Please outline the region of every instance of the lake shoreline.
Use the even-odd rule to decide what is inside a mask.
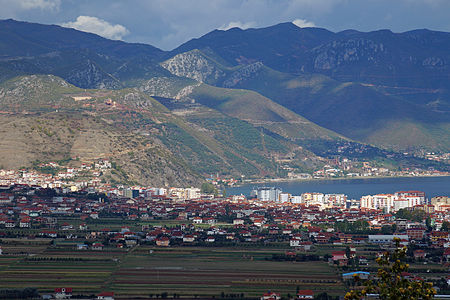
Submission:
[[[294,183],[309,182],[332,181],[337,181],[358,180],[362,180],[385,179],[391,179],[414,178],[445,178],[450,177],[450,175],[430,175],[428,176],[424,175],[422,176],[374,176],[366,177],[358,176],[360,177],[336,178],[311,178],[305,179],[291,178],[293,179],[285,178],[261,179],[257,179],[253,181],[245,182],[241,184],[237,184],[232,186],[227,186],[226,188],[240,187],[252,184],[278,183],[289,183],[293,182]]]
[[[230,187],[226,187],[226,195],[250,195],[252,189],[264,186],[275,187],[279,188],[284,192],[294,195],[301,195],[302,193],[313,192],[328,194],[343,194],[347,195],[349,199],[360,199],[363,195],[386,194],[392,194],[396,192],[412,190],[422,191],[426,193],[427,198],[431,198],[437,196],[450,196],[450,176],[402,176],[390,177],[368,177],[333,179],[318,179],[298,180],[260,181],[258,182],[254,181],[237,186]]]

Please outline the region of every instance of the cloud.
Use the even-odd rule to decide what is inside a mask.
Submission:
[[[59,10],[59,9],[61,2],[60,0],[16,0],[20,7],[25,10],[32,9],[51,10]]]
[[[295,19],[292,23],[297,26],[301,28],[308,27],[316,27],[316,26],[313,22],[305,20],[306,19]]]
[[[225,24],[218,28],[220,30],[229,30],[229,29],[237,27],[241,29],[247,29],[256,25],[255,22],[249,22],[243,23],[239,21],[233,21],[225,25]]]
[[[96,17],[86,16],[80,16],[73,22],[69,22],[61,24],[63,27],[67,27],[76,29],[82,31],[94,33],[109,39],[117,40],[121,40],[126,35],[130,33],[127,28],[119,24],[114,25],[104,20],[100,19]]]

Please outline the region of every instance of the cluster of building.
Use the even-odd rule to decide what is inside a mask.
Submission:
[[[448,234],[440,240],[428,235],[424,221],[419,222],[395,218],[395,216],[379,207],[371,209],[359,209],[343,205],[345,197],[331,195],[314,198],[311,194],[302,195],[302,201],[295,203],[287,201],[273,201],[241,196],[231,196],[227,198],[215,198],[211,195],[201,195],[196,198],[189,198],[200,193],[196,190],[187,193],[185,188],[183,194],[168,194],[169,190],[151,188],[136,190],[128,190],[122,195],[112,193],[106,198],[94,193],[64,193],[63,189],[51,190],[29,185],[13,185],[0,191],[0,226],[7,228],[39,228],[43,230],[38,235],[53,238],[58,236],[72,238],[76,235],[102,240],[113,237],[117,243],[116,234],[120,234],[121,245],[131,245],[144,241],[157,243],[159,238],[164,238],[164,243],[176,241],[189,243],[194,242],[249,242],[253,243],[288,242],[293,246],[300,246],[304,242],[330,243],[339,242],[343,243],[370,242],[370,237],[356,234],[353,236],[339,232],[338,223],[345,222],[352,224],[359,221],[365,221],[366,230],[382,231],[383,227],[396,228],[397,233],[404,233],[410,238],[413,233],[410,229],[420,229],[420,238],[438,242],[439,245],[449,247]],[[112,230],[95,232],[89,229],[89,220],[101,219],[105,216],[115,216],[126,219],[142,221],[156,219],[182,221],[187,225],[168,228],[158,228],[142,227],[129,234]],[[435,232],[439,232],[444,223],[450,221],[450,210],[436,211],[426,213],[432,219]],[[79,226],[65,223],[58,223],[58,217],[76,216],[86,222]],[[435,199],[439,203],[443,201],[450,201],[448,197]],[[325,210],[318,202],[327,204]],[[218,223],[226,226],[217,226]],[[278,199],[282,197],[280,192]]]
[[[418,169],[392,170],[382,167],[377,167],[373,166],[368,162],[355,162],[346,158],[341,159],[331,160],[334,163],[325,165],[321,168],[316,170],[311,174],[307,173],[298,173],[294,171],[294,169],[288,166],[283,166],[288,172],[288,178],[293,179],[314,179],[341,178],[346,178],[361,177],[365,178],[370,177],[417,177],[440,176],[448,176],[450,173],[436,170],[428,170]]]
[[[43,163],[37,166],[37,169],[44,170],[47,172],[39,172],[35,170],[6,170],[0,169],[0,186],[8,186],[16,184],[20,184],[38,186],[45,188],[56,188],[67,187],[74,191],[88,187],[99,187],[102,185],[100,177],[104,171],[112,168],[112,163],[107,159],[100,159],[91,163],[83,163],[78,167],[64,167],[55,162]],[[89,178],[87,179],[79,180],[76,178],[82,175],[83,178]]]
[[[316,206],[321,210],[335,208],[351,208],[365,210],[380,210],[387,213],[396,212],[402,209],[418,209],[426,211],[428,213],[450,211],[450,198],[445,196],[432,198],[430,201],[427,200],[424,192],[420,191],[400,191],[393,194],[384,194],[368,195],[364,196],[359,199],[350,199],[344,194],[327,194],[315,192],[302,193],[301,195],[293,195],[289,193],[283,193],[281,189],[274,187],[260,187],[252,190],[251,196],[258,199],[263,202],[274,202],[281,203],[302,204],[308,206]]]
[[[425,154],[424,157],[425,158],[429,160],[432,160],[442,162],[446,162],[450,160],[450,153],[439,153],[429,152]]]
[[[160,247],[191,245],[203,246],[208,245],[214,246],[252,244],[261,246],[273,243],[287,245],[292,251],[286,251],[286,257],[309,251],[323,244],[349,247],[350,251],[332,251],[329,255],[329,263],[341,266],[349,265],[351,260],[358,259],[358,266],[368,265],[369,258],[356,256],[354,246],[364,244],[382,248],[392,246],[397,237],[404,245],[415,243],[414,259],[432,259],[450,265],[450,233],[448,229],[450,220],[450,210],[436,210],[424,212],[434,221],[432,227],[423,220],[417,221],[397,218],[389,211],[380,206],[361,209],[352,206],[348,207],[345,195],[333,194],[306,193],[295,199],[274,188],[256,189],[256,197],[232,196],[225,198],[215,198],[211,195],[202,195],[198,189],[177,190],[154,188],[123,189],[120,193],[112,192],[107,196],[85,190],[74,193],[62,188],[51,189],[34,186],[17,184],[4,187],[0,191],[0,229],[0,237],[14,237],[14,228],[31,229],[26,235],[52,239],[58,238],[76,241],[78,251],[102,251],[106,248],[122,248],[133,247],[139,244],[148,244]],[[98,228],[98,220],[112,217],[128,220],[129,225],[118,228]],[[409,199],[415,204],[424,200],[425,196],[422,192],[396,192],[396,197]],[[357,224],[362,222],[366,226],[361,230],[342,230],[341,224]],[[151,226],[149,220],[177,220],[170,226]],[[450,197],[437,197],[432,200],[436,203],[450,202]],[[306,295],[297,295],[298,299],[309,299],[311,292]],[[436,259],[436,249],[444,249]],[[68,220],[68,216],[77,220],[72,224]],[[392,233],[383,232],[387,227]],[[419,209],[417,205],[410,209]],[[60,222],[62,216],[66,221]]]
[[[289,193],[283,193],[281,189],[274,187],[260,187],[252,190],[250,196],[254,197],[263,202],[277,202],[282,203],[303,204],[307,206],[317,206],[321,209],[325,209],[335,207],[339,207],[343,208],[349,206],[348,197],[344,194],[326,194],[314,192],[310,193],[304,193],[300,195],[293,195]]]

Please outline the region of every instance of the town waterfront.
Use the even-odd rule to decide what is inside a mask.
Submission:
[[[444,176],[442,177],[413,177],[391,178],[346,179],[340,180],[312,180],[298,181],[276,182],[243,185],[238,187],[226,188],[227,195],[236,195],[240,194],[249,195],[251,191],[254,187],[269,186],[277,187],[290,194],[297,195],[307,192],[336,193],[342,193],[353,199],[359,199],[361,196],[385,193],[394,193],[398,191],[409,190],[417,190],[425,192],[428,199],[437,196],[450,196],[450,177]]]

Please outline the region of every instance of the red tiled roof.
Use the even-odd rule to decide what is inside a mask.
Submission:
[[[310,296],[314,295],[314,292],[312,290],[299,290],[297,294],[299,296],[307,296],[312,295]]]

